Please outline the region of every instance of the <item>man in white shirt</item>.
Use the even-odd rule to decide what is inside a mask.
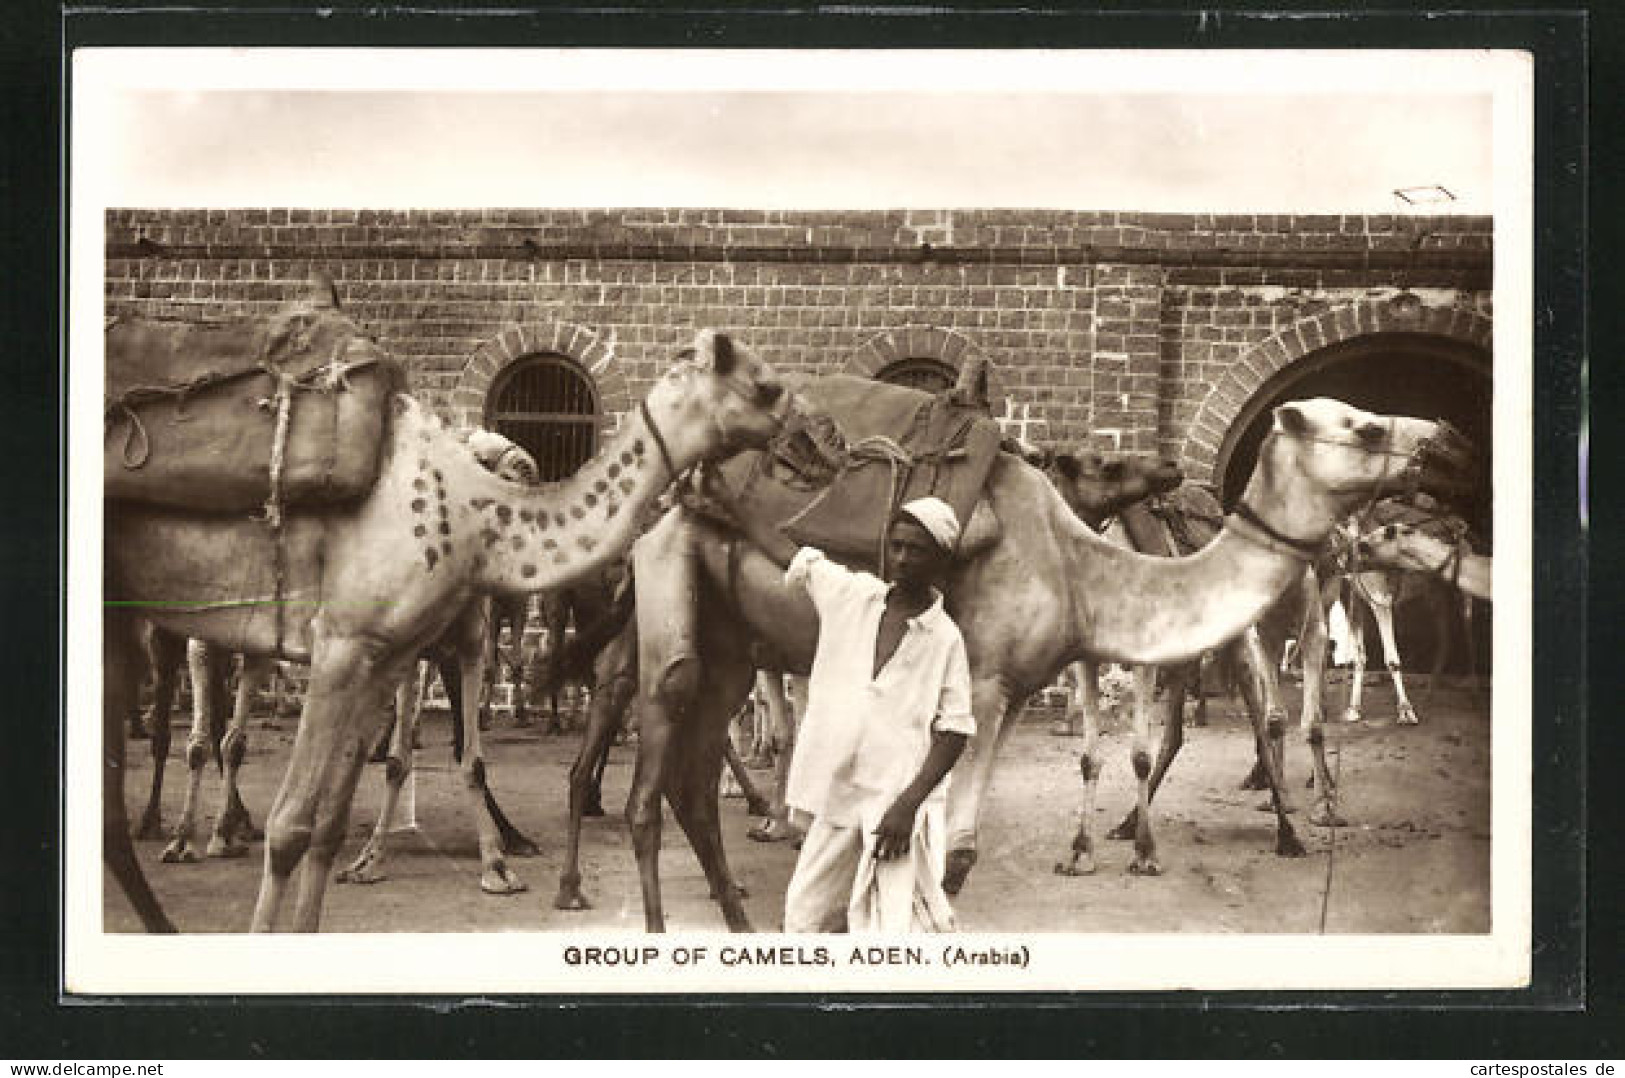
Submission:
[[[820,631],[808,689],[808,700],[790,770],[787,799],[791,808],[812,817],[786,897],[785,932],[949,930],[953,927],[952,911],[940,884],[945,853],[945,779],[974,731],[965,645],[936,588],[946,572],[961,529],[953,509],[939,498],[923,498],[904,505],[893,518],[887,534],[887,581],[837,564],[813,547],[800,548],[774,528],[734,515],[740,530],[775,563],[786,567],[785,584],[806,590],[819,614]],[[727,492],[710,483],[705,492],[732,509]]]

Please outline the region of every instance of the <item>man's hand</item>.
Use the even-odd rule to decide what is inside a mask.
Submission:
[[[920,803],[904,793],[888,808],[874,832],[877,838],[874,848],[874,856],[880,861],[890,861],[907,855],[918,809]]]

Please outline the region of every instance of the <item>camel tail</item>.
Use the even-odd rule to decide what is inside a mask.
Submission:
[[[556,685],[569,681],[584,682],[590,680],[593,665],[599,653],[623,631],[635,609],[635,591],[631,567],[628,563],[625,576],[618,587],[605,614],[585,627],[578,626],[574,637],[559,649],[556,667],[557,675],[552,681]]]

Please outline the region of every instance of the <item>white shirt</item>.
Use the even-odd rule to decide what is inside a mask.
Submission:
[[[819,613],[820,633],[809,682],[807,706],[792,759],[787,792],[788,805],[837,825],[871,828],[918,773],[928,751],[933,730],[974,735],[968,664],[962,635],[936,594],[931,607],[909,619],[897,648],[876,677],[872,677],[876,639],[890,586],[871,574],[845,569],[814,548],[801,548],[786,571],[785,584],[805,588]],[[922,806],[930,807],[946,798],[945,783],[939,783]]]

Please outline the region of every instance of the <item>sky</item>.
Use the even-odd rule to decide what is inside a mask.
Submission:
[[[785,54],[510,52],[492,55],[351,53],[351,62],[324,53],[277,50],[188,50],[183,54],[104,50],[75,58],[75,157],[89,165],[107,204],[129,206],[571,207],[674,206],[817,209],[987,206],[1218,212],[1394,212],[1394,188],[1439,185],[1455,197],[1431,211],[1490,213],[1494,201],[1493,94],[1509,67],[1488,54],[1199,54],[1185,53]]]

